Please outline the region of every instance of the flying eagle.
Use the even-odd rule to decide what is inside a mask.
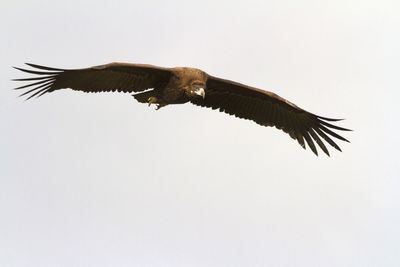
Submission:
[[[348,142],[350,142],[330,129],[348,131],[350,130],[327,123],[340,120],[318,116],[302,109],[289,101],[273,93],[228,80],[214,77],[199,69],[186,67],[167,68],[143,64],[113,63],[81,69],[61,69],[42,66],[27,63],[33,70],[14,67],[21,71],[39,76],[31,78],[15,79],[17,81],[34,81],[14,89],[32,88],[20,95],[29,95],[28,99],[61,89],[68,88],[85,92],[92,92],[115,91],[129,93],[136,93],[132,95],[138,102],[156,105],[158,109],[169,104],[180,104],[190,102],[199,106],[212,108],[240,118],[251,120],[262,126],[273,126],[287,133],[305,149],[307,144],[314,153],[318,155],[314,141],[329,156],[328,150],[320,137],[336,149],[342,151],[330,136]]]

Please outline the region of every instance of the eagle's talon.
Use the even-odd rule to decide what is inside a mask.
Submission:
[[[157,110],[158,110],[162,107],[166,106],[168,104],[158,103],[156,109]]]

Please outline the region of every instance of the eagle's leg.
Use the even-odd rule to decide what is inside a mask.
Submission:
[[[156,103],[156,110],[160,109],[162,107],[166,106],[167,104],[160,99],[157,98],[153,96],[148,98],[148,106],[149,106],[154,103],[155,105]]]
[[[152,96],[153,97],[149,97],[147,101],[148,103],[149,108],[151,105],[151,104],[156,103],[154,104],[158,103],[158,99],[156,97]]]

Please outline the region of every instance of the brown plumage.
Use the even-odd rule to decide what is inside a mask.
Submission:
[[[179,104],[189,102],[204,107],[210,107],[237,117],[252,120],[262,126],[273,126],[287,133],[305,149],[307,144],[316,155],[318,154],[314,141],[329,157],[329,152],[321,138],[336,149],[341,151],[338,145],[329,136],[348,142],[347,140],[330,129],[346,131],[350,130],[330,124],[326,121],[340,121],[336,119],[331,119],[315,115],[300,108],[283,98],[273,93],[231,81],[211,76],[201,70],[193,68],[164,68],[150,65],[122,63],[111,63],[109,64],[81,69],[59,69],[46,67],[33,64],[26,64],[36,69],[32,70],[19,68],[15,69],[40,76],[14,80],[19,81],[33,81],[31,83],[14,89],[32,88],[20,95],[29,95],[28,99],[61,89],[67,88],[87,92],[95,92],[114,91],[132,93],[134,98],[139,102],[157,105],[157,109],[169,104]]]

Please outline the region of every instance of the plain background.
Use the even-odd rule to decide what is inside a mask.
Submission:
[[[400,1],[231,1],[25,1],[1,0],[0,5],[0,86],[0,266],[371,266],[400,266],[400,196],[399,137]],[[355,131],[343,133],[352,143],[338,142],[344,153],[330,149],[332,155],[315,157],[309,149],[305,151],[287,135],[273,128],[267,128],[214,111],[190,105],[170,106],[157,111],[137,102],[128,94],[88,94],[64,90],[29,101],[16,97],[21,93],[10,89],[22,85],[10,79],[28,77],[12,67],[28,62],[62,68],[82,68],[114,61],[151,64],[170,67],[179,66],[197,67],[213,75],[272,91],[305,109],[323,116],[347,119],[337,124]]]

